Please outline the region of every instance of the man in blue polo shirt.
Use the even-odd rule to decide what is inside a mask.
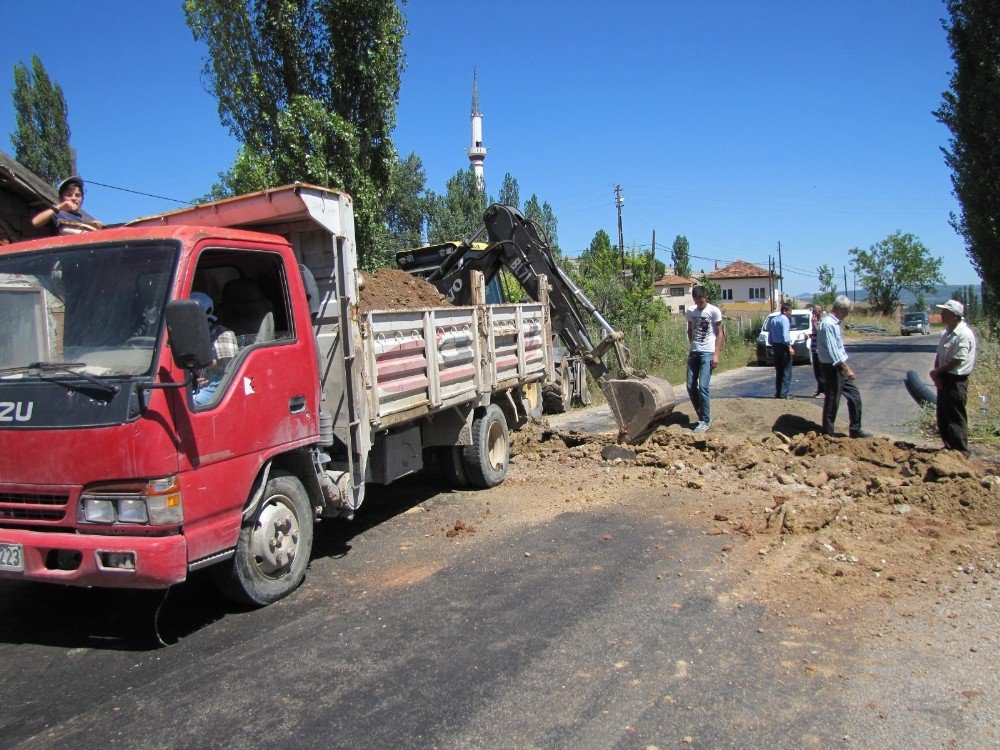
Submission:
[[[791,336],[791,304],[783,302],[780,307],[780,314],[769,318],[768,329],[769,339],[773,352],[775,372],[775,398],[782,399],[788,398],[792,377],[792,366],[794,351]]]

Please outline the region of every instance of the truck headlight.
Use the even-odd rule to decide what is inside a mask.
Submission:
[[[80,523],[121,524],[175,525],[183,522],[183,509],[182,498],[176,475],[142,482],[124,482],[86,488],[81,495],[78,516]]]
[[[148,523],[148,517],[146,503],[140,498],[122,498],[117,500],[117,511],[118,521],[122,523],[139,523],[143,524]]]
[[[83,497],[83,506],[84,520],[91,523],[112,524],[115,520],[115,512],[114,501],[98,497]]]

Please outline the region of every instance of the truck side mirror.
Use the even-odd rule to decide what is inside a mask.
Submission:
[[[212,365],[215,355],[205,314],[197,302],[190,300],[175,300],[168,303],[165,310],[168,338],[175,363],[187,370],[193,371]]]

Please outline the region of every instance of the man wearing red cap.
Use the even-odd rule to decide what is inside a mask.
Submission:
[[[965,305],[955,300],[950,300],[942,305],[936,305],[940,310],[945,329],[938,346],[934,367],[929,374],[937,389],[936,413],[938,430],[946,448],[959,451],[968,458],[967,416],[966,409],[969,375],[973,369],[976,357],[976,341],[973,331],[963,319]]]

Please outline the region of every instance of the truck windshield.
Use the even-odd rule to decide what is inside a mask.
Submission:
[[[808,330],[810,326],[811,313],[802,314],[794,313],[792,315],[790,328],[794,331],[801,331]]]
[[[76,373],[86,376],[127,376],[151,372],[164,307],[178,250],[175,244],[124,244],[58,248],[33,253],[0,255],[0,376],[3,380],[51,377],[61,371],[66,378]],[[51,365],[68,365],[61,369]]]
[[[916,323],[923,322],[924,314],[920,313],[909,313],[911,314],[906,314],[904,320],[908,323]]]

